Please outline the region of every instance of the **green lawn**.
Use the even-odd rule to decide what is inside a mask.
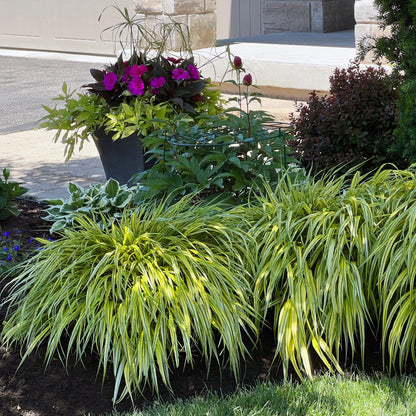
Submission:
[[[416,377],[395,377],[358,375],[346,377],[334,376],[325,376],[319,377],[312,381],[306,381],[301,384],[295,383],[271,384],[261,385],[249,390],[241,390],[234,395],[221,397],[217,395],[211,394],[206,398],[197,398],[185,401],[178,400],[171,404],[157,404],[150,406],[145,410],[137,411],[132,414],[113,414],[120,416],[186,416],[255,416],[260,415],[275,416],[396,416],[416,415]]]

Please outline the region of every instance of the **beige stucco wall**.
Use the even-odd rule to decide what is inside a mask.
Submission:
[[[245,36],[251,36],[283,30],[311,30],[326,31],[324,15],[324,11],[336,13],[341,20],[345,15],[337,5],[342,4],[345,8],[352,0],[127,0],[116,0],[119,6],[128,8],[131,13],[141,8],[149,15],[155,16],[164,13],[172,14],[178,20],[189,25],[195,48],[212,46],[216,39],[224,39]],[[41,6],[33,0],[0,1],[0,47],[72,52],[94,54],[114,54],[114,46],[111,39],[111,33],[105,33],[101,36],[103,29],[120,21],[119,15],[113,10],[109,9],[104,13],[102,21],[98,21],[99,14],[109,4],[108,0],[75,0],[69,1],[43,0]],[[354,10],[356,23],[355,34],[357,43],[364,35],[374,34],[379,31],[376,12],[373,0],[355,0]]]
[[[104,33],[101,39],[102,30],[111,25],[120,21],[119,15],[111,8],[106,10],[101,21],[98,21],[98,17],[106,6],[112,3],[107,0],[76,0],[68,1],[46,0],[39,2],[31,0],[17,0],[13,1],[0,1],[0,47],[72,52],[77,53],[100,54],[113,54],[114,48],[111,38],[111,33]],[[126,7],[133,12],[134,8],[131,0],[118,0],[117,4],[122,8]]]

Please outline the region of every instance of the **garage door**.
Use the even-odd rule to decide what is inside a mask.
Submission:
[[[106,9],[100,22],[97,19],[105,7],[112,3],[107,0],[44,0],[40,1],[26,0],[0,0],[0,47],[7,48],[17,48],[92,54],[114,54],[113,45],[111,38],[111,32],[104,33],[100,39],[101,32],[108,26],[121,21],[120,15],[112,8]],[[118,0],[117,4],[122,8],[127,7],[131,13],[134,9],[132,0]]]

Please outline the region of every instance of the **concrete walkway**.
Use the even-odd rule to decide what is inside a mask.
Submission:
[[[0,49],[0,73],[2,81],[2,92],[0,99],[0,175],[4,167],[11,169],[11,180],[20,181],[29,189],[29,194],[40,199],[64,198],[68,195],[67,188],[69,182],[74,182],[86,187],[94,183],[105,181],[104,173],[94,143],[86,143],[82,151],[76,153],[68,164],[64,163],[64,145],[52,142],[53,132],[32,129],[37,125],[36,121],[45,114],[41,104],[53,106],[52,98],[59,94],[64,80],[74,89],[91,81],[89,67],[101,68],[103,64],[114,61],[114,57],[103,57]],[[245,66],[253,75],[256,84],[262,87],[262,92],[269,95],[262,100],[263,109],[273,114],[276,119],[283,121],[295,110],[294,98],[305,99],[309,90],[327,90],[328,78],[335,67],[346,67],[355,54],[353,32],[338,32],[329,34],[307,33],[283,33],[254,38],[232,40],[230,47],[233,53],[242,57]],[[196,56],[203,68],[203,75],[219,80],[227,70],[227,63],[224,57],[224,46],[214,49],[195,51]],[[218,55],[222,55],[213,67],[212,59]]]

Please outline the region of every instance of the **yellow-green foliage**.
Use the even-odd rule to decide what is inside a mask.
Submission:
[[[287,373],[289,362],[300,375],[304,372],[311,376],[313,371],[308,353],[312,347],[329,369],[340,369],[340,352],[353,353],[359,348],[364,361],[364,353],[366,330],[377,330],[381,316],[384,342],[388,345],[390,363],[394,362],[401,348],[400,362],[404,363],[410,351],[416,363],[415,345],[416,295],[413,282],[416,271],[413,255],[416,249],[416,193],[414,185],[416,178],[414,170],[400,171],[385,169],[371,176],[362,176],[357,172],[350,181],[346,176],[336,179],[328,176],[318,181],[309,178],[302,183],[292,183],[288,178],[253,204],[246,214],[250,222],[250,231],[257,245],[257,264],[254,273],[253,299],[256,311],[264,318],[271,307],[274,311],[274,324],[277,346],[275,355],[280,357]]]
[[[146,383],[156,390],[159,380],[169,386],[169,373],[184,363],[193,363],[196,348],[209,363],[213,358],[238,373],[240,360],[245,358],[252,345],[242,340],[245,332],[254,339],[266,324],[274,325],[277,358],[281,360],[287,374],[290,363],[301,376],[314,374],[309,351],[314,350],[330,370],[341,372],[341,359],[358,351],[365,361],[364,348],[368,331],[378,331],[388,363],[405,365],[410,356],[416,364],[416,268],[414,257],[416,250],[416,174],[413,167],[405,172],[387,168],[372,175],[327,176],[318,180],[308,177],[293,182],[287,174],[276,188],[252,199],[249,204],[226,210],[214,205],[192,205],[187,198],[171,206],[144,204],[130,217],[126,214],[118,224],[103,230],[91,220],[80,218],[77,230],[66,230],[61,239],[47,244],[39,254],[23,265],[20,275],[11,284],[9,302],[12,307],[3,331],[5,342],[22,344],[27,355],[43,342],[47,342],[47,360],[57,351],[64,357],[74,350],[79,360],[90,347],[98,353],[104,373],[111,364],[116,382],[115,398],[141,390]],[[274,317],[272,323],[266,321],[270,311]],[[60,345],[64,336],[70,343]]]
[[[60,240],[49,243],[35,258],[25,265],[23,271],[13,282],[10,302],[17,308],[6,323],[3,332],[5,341],[24,344],[25,357],[46,340],[48,362],[56,351],[66,358],[73,349],[79,361],[90,347],[98,353],[104,376],[111,362],[116,382],[114,400],[141,389],[146,382],[156,391],[160,380],[169,385],[170,370],[193,361],[196,347],[209,364],[212,358],[221,363],[225,354],[232,372],[237,376],[240,360],[247,352],[243,339],[243,331],[254,332],[252,309],[249,303],[250,287],[240,254],[246,245],[244,233],[226,227],[226,214],[211,207],[204,208],[193,206],[183,199],[179,204],[164,209],[163,205],[142,207],[130,217],[125,216],[119,224],[104,230],[89,218],[80,219],[77,230],[67,231]],[[69,339],[68,345],[60,345],[64,336]],[[125,386],[120,395],[119,390],[122,380]]]

